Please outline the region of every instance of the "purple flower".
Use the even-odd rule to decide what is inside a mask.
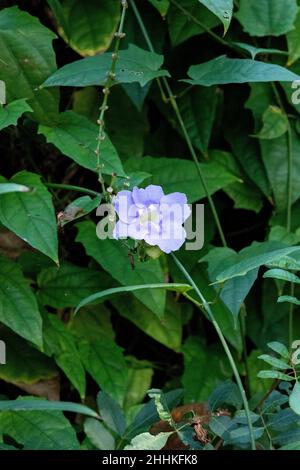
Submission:
[[[185,194],[177,192],[165,195],[161,187],[154,185],[150,185],[143,189],[134,187],[132,191],[125,190],[118,193],[113,202],[114,206],[119,218],[114,230],[113,235],[116,239],[129,237],[136,240],[143,240],[148,244],[152,246],[157,246],[166,253],[178,250],[183,244],[186,237],[186,232],[182,225],[190,215],[191,211],[187,203],[187,199]]]

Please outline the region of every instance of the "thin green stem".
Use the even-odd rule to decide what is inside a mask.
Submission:
[[[112,54],[112,58],[111,67],[107,75],[107,79],[104,86],[103,91],[104,97],[100,109],[100,114],[97,122],[99,126],[99,130],[97,138],[97,144],[95,152],[97,159],[97,163],[98,179],[101,185],[103,194],[105,194],[105,189],[104,182],[102,174],[103,165],[101,162],[101,142],[106,138],[105,131],[105,120],[104,122],[105,113],[108,109],[108,97],[110,93],[110,88],[114,85],[115,81],[116,74],[115,74],[121,40],[126,35],[123,31],[125,19],[126,12],[128,5],[126,0],[121,0],[122,10],[121,17],[118,30],[115,34],[115,38],[116,38],[114,50]]]
[[[289,345],[291,346],[293,342],[293,323],[294,309],[294,305],[295,304],[291,303],[289,305]],[[294,297],[295,291],[295,287],[294,283],[291,283],[290,288],[290,294],[293,298]]]
[[[194,289],[198,296],[209,318],[213,325],[220,340],[232,369],[234,376],[242,398],[244,406],[248,424],[252,450],[256,450],[255,442],[250,412],[249,406],[247,398],[238,370],[231,352],[228,346],[225,338],[216,320],[208,302],[206,300],[202,293],[190,275],[177,257],[172,253],[172,257],[180,270],[184,276]]]
[[[246,327],[245,323],[246,317],[246,309],[245,304],[243,304],[240,310],[240,314],[239,318],[240,324],[241,334],[243,346],[243,360],[245,368],[245,386],[246,392],[248,396],[251,396],[251,391],[249,378],[250,376],[249,372],[248,357],[246,341]]]
[[[189,150],[196,167],[199,177],[204,189],[210,205],[212,212],[218,231],[223,246],[227,246],[226,240],[215,205],[208,188],[202,169],[190,138],[175,97],[173,93],[166,77],[162,77],[162,82],[166,90],[168,97],[168,99],[175,113],[182,131],[184,137]],[[135,4],[134,0],[129,0],[136,18],[149,49],[151,52],[155,52],[153,45],[143,21],[143,20]],[[158,83],[162,91],[161,82],[158,78]]]
[[[94,191],[90,189],[72,185],[55,183],[44,183],[46,187],[57,189],[61,189],[71,191],[77,192],[84,193],[88,195],[95,196],[101,196],[101,193]]]

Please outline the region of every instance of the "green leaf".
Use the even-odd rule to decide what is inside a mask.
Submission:
[[[233,0],[199,0],[200,2],[201,3],[205,6],[215,15],[221,20],[224,26],[224,32],[226,33],[230,25],[233,13]]]
[[[67,111],[60,114],[58,121],[50,126],[41,125],[38,132],[44,135],[48,143],[52,143],[63,153],[85,168],[96,171],[97,163],[95,152],[98,134],[98,127],[83,116],[77,114],[72,111]],[[125,176],[120,159],[108,136],[104,140],[101,145],[101,162],[103,166],[103,174],[109,174],[116,173],[120,176]]]
[[[258,213],[262,209],[263,205],[262,195],[258,189],[254,185],[243,182],[238,182],[232,184],[228,186],[224,189],[225,193],[234,201],[234,209],[240,209],[251,210]]]
[[[281,360],[267,354],[263,354],[258,357],[258,359],[260,359],[277,369],[285,370],[290,368],[289,364]]]
[[[277,268],[269,270],[264,274],[263,278],[270,278],[277,279],[298,284],[300,284],[300,278],[294,274],[289,272],[282,269],[275,269]]]
[[[156,184],[161,185],[166,193],[178,191],[186,193],[189,203],[197,201],[206,197],[206,191],[199,180],[199,176],[194,163],[188,160],[173,158],[166,158],[144,157],[140,159],[130,159],[127,163],[126,170],[131,170],[136,171],[141,169],[152,174],[152,178],[146,180],[147,184]],[[238,181],[237,176],[232,173],[228,168],[224,168],[221,162],[214,161],[210,163],[199,163],[207,184],[209,193],[212,194],[234,182]]]
[[[84,423],[84,430],[86,434],[92,443],[95,447],[101,450],[115,450],[115,440],[111,433],[107,430],[103,424],[97,420],[92,418],[88,418]]]
[[[83,337],[89,341],[97,341],[99,337],[110,339],[115,339],[115,333],[112,326],[111,319],[111,313],[102,303],[101,307],[100,305],[87,307],[81,310],[77,315],[72,317],[70,322],[68,325],[68,329],[77,337],[81,338]]]
[[[198,65],[194,65],[189,68],[188,72],[189,78],[182,81],[195,85],[209,86],[221,84],[238,83],[263,82],[275,82],[279,81],[286,82],[292,82],[296,80],[300,80],[299,76],[285,68],[278,65],[247,59],[235,59],[229,58],[224,55]]]
[[[300,22],[300,12],[299,10],[296,19],[294,23],[294,28],[290,31],[288,32],[287,36],[288,50],[289,56],[287,65],[290,66],[297,61],[300,57],[300,44],[299,40]]]
[[[224,416],[220,415],[222,416],[214,416],[210,419],[209,423],[209,427],[212,432],[218,436],[225,440],[229,438],[229,431],[236,426],[233,421],[229,416]]]
[[[56,362],[79,393],[81,398],[84,398],[86,385],[85,377],[85,373],[80,355],[76,346],[75,338],[73,336],[66,328],[62,322],[54,315],[45,313],[43,317],[44,325],[44,335],[45,351],[48,356],[53,356]]]
[[[287,115],[279,108],[276,106],[269,106],[267,110],[263,113],[263,127],[260,132],[255,136],[261,139],[275,139],[279,137],[287,132],[289,123]]]
[[[128,372],[128,385],[124,402],[124,408],[129,409],[135,405],[142,403],[148,391],[151,387],[152,380],[153,374],[153,370],[150,363],[146,361],[139,361],[136,359],[130,357],[131,361]]]
[[[75,430],[61,412],[45,411],[4,411],[0,413],[0,427],[2,432],[12,437],[15,441],[24,446],[24,450],[79,450],[79,443],[77,439]]]
[[[159,420],[159,418],[155,404],[154,399],[152,399],[145,404],[137,414],[126,432],[127,439],[131,439],[138,434],[143,432],[150,428],[151,425]],[[177,407],[182,398],[182,392],[181,388],[176,390],[173,390],[162,395],[162,402],[164,407],[171,410]]]
[[[144,140],[149,130],[149,126],[147,118],[147,113],[144,111],[139,111],[127,95],[122,87],[117,86],[112,88],[109,98],[109,108],[105,115],[105,123],[107,132],[111,139],[113,144],[116,148],[122,160],[131,157],[142,157],[144,150]],[[133,128],[135,132],[131,132]]]
[[[284,344],[274,341],[276,342],[270,342],[267,344],[269,348],[281,355],[283,358],[288,359],[289,359],[290,355],[288,350]]]
[[[31,189],[26,186],[18,184],[12,183],[0,183],[0,195],[3,194],[5,194],[13,192],[29,192]]]
[[[194,336],[190,336],[184,344],[183,343],[182,349],[184,356],[184,372],[182,378],[182,382],[185,392],[185,403],[200,402],[206,400],[208,395],[214,390],[218,383],[231,375],[230,372],[226,371],[226,367],[219,352],[212,349],[203,344]],[[195,379],[195,369],[198,368],[199,375],[196,381]],[[204,365],[209,362],[210,366],[208,370]]]
[[[18,383],[33,384],[41,380],[48,380],[58,375],[58,372],[53,361],[46,356],[30,346],[27,342],[20,337],[13,334],[8,330],[1,328],[0,336],[2,341],[4,341],[9,355],[9,360],[0,367],[0,378],[4,381],[18,385]]]
[[[53,267],[42,270],[39,274],[37,279],[38,287],[38,297],[42,304],[57,308],[76,307],[81,300],[81,299],[96,293],[103,285],[102,275],[100,271],[98,271],[80,267],[69,263],[65,263],[58,267]]]
[[[27,397],[14,400],[8,400],[0,401],[0,412],[7,411],[19,412],[24,411],[33,411],[44,412],[63,411],[77,413],[95,418],[99,418],[99,415],[95,411],[84,405],[70,402],[41,400],[41,399]]]
[[[220,408],[226,406],[230,405],[237,409],[240,409],[242,405],[242,398],[239,390],[236,384],[230,381],[226,381],[221,384],[214,390],[210,396],[208,401],[210,410],[215,411]]]
[[[127,292],[133,292],[146,289],[148,290],[155,289],[163,289],[172,291],[182,293],[189,291],[192,287],[186,284],[161,283],[162,284],[149,284],[133,286],[126,286],[108,289],[101,292],[98,292],[90,296],[83,299],[76,308],[75,313],[76,313],[83,307],[89,304],[94,303],[98,301],[104,301],[118,294],[123,294]]]
[[[37,87],[56,69],[55,56],[52,46],[52,40],[56,37],[53,32],[45,27],[34,17],[16,7],[3,9],[0,13],[0,73],[1,79],[5,81],[7,90],[7,97],[9,102],[20,99],[28,99],[28,105],[33,109],[32,118],[39,122],[48,123],[53,121],[56,117],[58,113],[58,94],[57,90],[38,90]]]
[[[297,1],[295,0],[261,0],[258,2],[255,0],[241,0],[239,4],[240,6],[239,10],[236,16],[242,25],[245,31],[251,35],[260,37],[265,36],[279,36],[288,32],[291,31],[298,12]]]
[[[156,8],[163,17],[167,14],[168,10],[170,5],[169,0],[149,0],[152,5]]]
[[[300,384],[299,382],[295,382],[297,383],[295,384],[292,392],[289,397],[289,404],[292,410],[298,415],[300,415]]]
[[[97,196],[92,199],[90,196],[83,196],[76,199],[66,206],[63,212],[62,218],[60,218],[60,222],[61,226],[65,226],[70,222],[78,219],[87,215],[94,210],[100,205],[101,201],[101,196]]]
[[[120,16],[120,4],[117,2],[105,0],[100,3],[96,0],[91,0],[85,3],[80,0],[64,0],[61,11],[54,10],[60,25],[58,32],[64,38],[71,48],[83,56],[91,56],[102,53],[108,49],[116,31]],[[66,32],[63,28],[67,27]]]
[[[22,337],[30,341],[40,347],[42,347],[42,320],[39,312],[37,303],[34,295],[23,276],[20,267],[15,263],[1,256],[0,261],[0,321]]]
[[[226,444],[241,445],[247,444],[251,442],[251,438],[248,426],[241,426],[236,429],[231,430],[228,437],[226,437]],[[255,440],[258,440],[263,434],[266,428],[262,427],[253,427],[253,435]]]
[[[179,5],[184,8],[185,12],[178,7],[178,6],[171,3],[168,13],[168,24],[171,41],[174,47],[176,46],[193,36],[205,33],[206,29],[210,29],[216,26],[220,22],[218,18],[209,11],[209,10],[199,3],[199,0],[181,0]],[[196,21],[192,21],[193,18]]]
[[[128,285],[158,283],[163,281],[163,273],[158,260],[152,260],[145,263],[136,260],[135,269],[132,270],[128,256],[127,249],[118,241],[108,239],[104,240],[99,240],[96,235],[96,226],[91,222],[83,222],[77,225],[79,231],[76,240],[83,244],[88,255],[93,257],[111,276],[123,285]],[[166,294],[164,290],[157,289],[153,289],[149,291],[135,292],[136,297],[157,315],[162,319],[164,312]],[[118,263],[114,262],[118,259]]]
[[[123,401],[127,385],[128,374],[127,367],[123,354],[123,350],[112,340],[104,339],[100,337],[98,341],[90,342],[82,339],[79,343],[80,356],[86,369],[102,390],[109,394],[121,404]]]
[[[216,88],[207,89],[195,87],[193,88],[180,99],[178,101],[179,108],[187,130],[194,146],[202,152],[207,153],[217,109],[218,99],[218,92]]]
[[[270,181],[273,189],[276,205],[278,210],[286,210],[287,204],[287,198],[286,183],[289,171],[287,158],[282,158],[282,155],[288,155],[288,146],[287,135],[282,135],[281,137],[271,140],[262,140],[261,143],[262,156],[267,172]],[[291,149],[293,163],[291,173],[292,203],[296,202],[300,196],[300,181],[299,177],[300,165],[300,138],[295,129],[292,122],[291,128],[292,144],[292,151]]]
[[[165,445],[168,439],[174,432],[170,432],[160,433],[155,436],[149,433],[143,433],[133,438],[130,444],[126,446],[124,450],[158,450],[162,449]]]
[[[1,130],[8,126],[12,125],[16,126],[18,121],[19,117],[21,117],[24,112],[32,112],[32,108],[27,104],[26,99],[20,99],[14,101],[10,103],[6,106],[0,107],[0,130]]]
[[[282,296],[280,296],[277,301],[279,303],[290,303],[296,305],[300,305],[300,300],[295,297],[286,295]]]
[[[221,290],[220,297],[221,299],[234,316],[238,316],[241,307],[253,284],[258,274],[258,269],[253,269],[244,276],[228,280]],[[207,261],[209,266],[208,271],[211,280],[214,281],[216,278],[216,273],[225,262],[229,259],[230,263],[234,264],[239,260],[239,255],[229,248],[212,248],[209,252],[201,261]]]
[[[174,301],[172,298],[167,299],[167,302],[163,321],[158,318],[151,310],[147,308],[134,296],[114,298],[112,302],[117,309],[120,315],[130,321],[146,334],[167,347],[176,351],[180,350],[182,335],[182,314],[185,318],[188,311],[188,305],[184,305],[184,314],[181,310],[179,303]]]
[[[25,171],[21,171],[12,177],[9,182],[24,185],[33,189],[29,192],[20,192],[2,195],[0,198],[0,220],[2,224],[32,246],[46,255],[58,263],[57,231],[55,213],[51,196],[45,186],[41,183],[39,175]],[[6,182],[2,176],[0,182]]]
[[[126,427],[126,423],[125,419],[124,414],[119,404],[109,395],[102,391],[98,393],[97,398],[98,409],[102,419],[109,428],[110,429],[115,432],[120,436],[124,434]]]
[[[115,83],[131,83],[138,82],[142,87],[150,81],[158,77],[165,76],[169,76],[169,72],[160,69],[163,62],[163,56],[155,53],[146,51],[136,46],[131,44],[127,50],[120,51],[115,72]],[[65,86],[72,86],[81,87],[93,85],[104,85],[107,79],[107,72],[110,68],[112,59],[110,52],[93,57],[90,57],[76,61],[64,66],[52,75],[43,83],[42,87]]]
[[[233,260],[229,256],[223,264],[218,267],[218,272],[215,272],[215,277],[218,283],[223,282],[229,279],[239,276],[244,276],[250,271],[263,265],[267,265],[275,259],[278,259],[286,255],[299,251],[299,247],[290,247],[282,248],[283,244],[276,242],[265,242],[261,243],[255,243],[243,250]],[[232,263],[234,260],[234,266]]]
[[[257,55],[262,54],[269,54],[287,55],[286,51],[270,48],[264,48],[256,47],[252,45],[246,43],[233,41],[232,44],[233,44],[248,52],[253,60],[255,59]]]
[[[286,381],[294,381],[294,377],[288,375],[275,370],[263,370],[259,372],[257,376],[260,378],[265,379],[276,379]]]

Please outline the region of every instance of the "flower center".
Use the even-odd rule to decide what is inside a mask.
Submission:
[[[152,204],[147,208],[139,210],[139,216],[140,224],[145,225],[143,224],[154,223],[158,223],[159,221],[159,214],[156,206]]]

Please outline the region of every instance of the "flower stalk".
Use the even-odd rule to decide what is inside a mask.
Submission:
[[[110,88],[115,84],[116,74],[116,67],[119,56],[119,51],[121,40],[125,37],[125,33],[123,32],[126,12],[128,5],[127,0],[121,0],[121,5],[122,9],[121,13],[121,17],[118,30],[115,34],[115,38],[116,38],[114,50],[112,54],[112,58],[111,67],[107,74],[107,79],[104,85],[103,90],[103,100],[101,105],[99,109],[100,111],[99,117],[97,123],[99,126],[99,130],[97,138],[97,144],[95,152],[97,159],[97,165],[98,179],[101,185],[103,194],[107,193],[106,192],[102,173],[103,167],[103,163],[101,163],[101,144],[105,139],[105,122],[104,120],[106,111],[108,110],[108,99],[110,92]]]

